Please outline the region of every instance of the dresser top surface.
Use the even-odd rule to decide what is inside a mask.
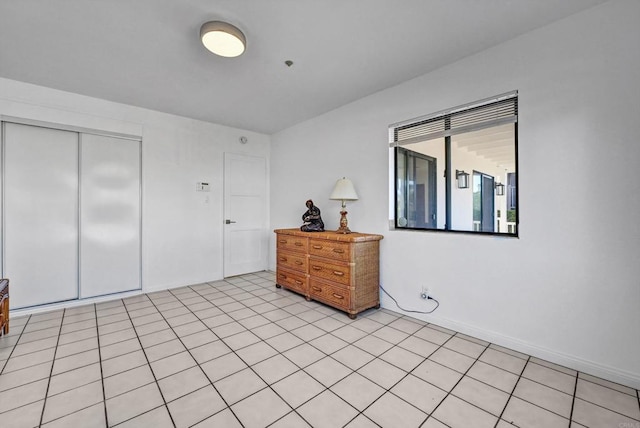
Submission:
[[[274,232],[278,234],[297,236],[318,239],[347,242],[355,242],[378,241],[384,238],[382,235],[361,233],[354,232],[347,234],[338,233],[335,231],[313,232],[305,232],[301,231],[297,228],[293,228],[289,229],[275,229]]]

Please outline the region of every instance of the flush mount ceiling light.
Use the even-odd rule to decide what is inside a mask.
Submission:
[[[210,21],[202,25],[200,32],[201,39],[204,46],[210,51],[220,56],[227,57],[236,57],[240,55],[245,51],[246,41],[244,34],[236,27],[228,23],[220,21]]]

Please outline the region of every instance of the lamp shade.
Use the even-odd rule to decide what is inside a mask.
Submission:
[[[358,196],[356,192],[352,182],[350,180],[343,177],[342,179],[338,179],[333,190],[330,196],[330,200],[341,200],[343,201],[348,200],[352,201],[354,200],[358,200]]]
[[[220,56],[227,57],[236,57],[240,55],[244,52],[246,45],[246,38],[240,29],[228,23],[220,21],[211,21],[202,25],[200,32],[201,39],[204,46],[210,51]]]

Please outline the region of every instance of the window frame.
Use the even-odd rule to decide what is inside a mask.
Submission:
[[[518,121],[518,90],[452,108],[428,115],[396,123],[389,126],[390,170],[389,180],[394,182],[390,187],[390,193],[389,226],[390,230],[441,232],[519,238],[520,223],[519,178]],[[451,216],[453,211],[451,201],[452,190],[456,183],[455,172],[451,165],[451,135],[463,134],[482,129],[487,129],[509,123],[513,124],[514,171],[506,173],[514,176],[513,197],[507,195],[509,182],[506,174],[504,180],[506,209],[501,214],[500,209],[494,207],[494,219],[500,223],[504,222],[507,226],[506,232],[494,231],[481,231],[467,230],[451,229]],[[407,150],[413,151],[406,147],[416,142],[435,140],[440,138],[443,140],[445,154],[444,159],[445,171],[444,175],[445,191],[445,203],[444,216],[447,220],[443,228],[429,228],[425,228],[402,226],[398,225],[398,201],[397,152],[396,147],[401,147]],[[473,125],[465,127],[460,127],[452,131],[445,126],[450,117],[469,112],[513,98],[514,112],[512,118],[482,123],[477,127]],[[433,129],[427,134],[428,138],[417,135],[404,140],[398,140],[398,130],[406,130],[413,126],[435,122],[440,118],[444,119],[445,127],[441,129]],[[515,222],[508,222],[506,212],[510,209],[508,199],[515,199]],[[440,216],[439,208],[436,207],[437,216]],[[429,155],[422,153],[425,157]]]

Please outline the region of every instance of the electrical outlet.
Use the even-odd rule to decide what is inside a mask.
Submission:
[[[428,288],[426,287],[422,287],[422,291],[420,295],[421,298],[425,300],[427,300],[429,296]]]

